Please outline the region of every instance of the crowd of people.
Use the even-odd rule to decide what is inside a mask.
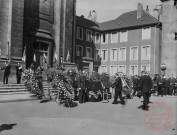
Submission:
[[[131,76],[127,76],[122,73],[116,73],[114,77],[110,77],[109,74],[105,73],[100,74],[96,72],[88,73],[84,71],[80,71],[72,70],[65,71],[62,67],[57,66],[53,67],[48,66],[45,71],[40,65],[35,71],[33,63],[28,69],[24,69],[19,63],[16,66],[16,72],[17,84],[21,84],[21,79],[29,89],[37,95],[40,100],[45,96],[43,88],[44,74],[45,73],[47,77],[47,81],[50,86],[58,92],[58,98],[63,99],[67,99],[78,100],[80,104],[89,101],[93,102],[105,100],[109,100],[114,94],[114,100],[112,104],[118,104],[118,98],[120,98],[120,103],[124,105],[126,104],[124,99],[128,97],[131,98],[134,96],[143,97],[144,99],[143,105],[144,109],[147,109],[150,96],[153,94],[155,96],[173,95],[177,95],[177,78],[174,78],[172,74],[170,77],[166,77],[163,75],[155,74],[154,76],[150,75],[147,71],[142,71],[141,77],[137,75]],[[2,70],[4,70],[4,75],[3,80],[4,84],[8,84],[8,79],[10,72],[11,66],[7,61],[4,67],[0,68]],[[104,93],[106,93],[108,97],[104,98]],[[114,93],[109,90],[113,88],[114,89]]]
[[[157,96],[172,95],[177,95],[177,78],[175,78],[174,79],[173,74],[169,77],[168,75],[167,77],[164,75],[155,74],[154,76],[150,75],[149,75],[151,78],[153,83],[152,88],[153,92],[152,90],[153,95]],[[136,92],[137,93],[140,81],[141,76],[136,75],[132,77],[133,83],[133,94],[135,97]]]

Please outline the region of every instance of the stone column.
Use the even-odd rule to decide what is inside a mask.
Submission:
[[[73,0],[73,30],[72,37],[73,35],[72,40],[73,40],[72,45],[72,51],[73,49],[72,54],[72,62],[75,63],[76,63],[75,59],[76,59],[75,55],[76,56],[75,52],[76,48],[75,42],[76,36],[76,0]]]
[[[61,36],[61,52],[60,56],[63,56],[63,62],[67,61],[66,60],[65,56],[66,58],[65,53],[65,43],[66,37],[65,39],[66,35],[66,31],[65,33],[66,25],[66,0],[62,0],[62,7],[63,5],[62,11],[61,22],[62,20],[61,25],[61,33],[62,31]]]
[[[8,57],[11,62],[11,46],[12,40],[11,39],[12,25],[12,10],[13,0],[9,0],[9,5],[8,18],[8,29],[7,36],[8,34],[7,38],[8,36],[7,42],[8,40],[8,50],[7,48],[8,52]]]
[[[60,60],[60,39],[61,33],[60,35],[60,30],[61,20],[60,22],[61,18],[60,19],[61,11],[61,0],[54,0],[54,27],[53,25],[54,33],[54,37],[55,47],[57,55],[57,64],[59,64]]]
[[[8,46],[8,41],[9,43],[9,48],[11,45],[11,36],[12,20],[12,4],[13,0],[0,0],[0,6],[1,4],[0,12],[1,10],[0,15],[0,32],[1,30],[0,36],[1,48],[0,48],[2,53],[0,54],[2,55],[1,57],[2,59],[6,59],[9,57],[7,57],[9,53]]]

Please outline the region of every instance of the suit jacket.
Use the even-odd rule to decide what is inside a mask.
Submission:
[[[146,93],[151,91],[152,87],[152,80],[150,76],[146,75],[145,75],[141,77],[140,80],[139,90],[143,91],[142,92],[142,93]]]
[[[119,77],[117,78],[116,78],[115,82],[113,84],[115,87],[115,91],[122,91],[122,81],[120,77]]]
[[[78,78],[78,88],[81,88],[81,90],[85,90],[86,88],[86,78],[83,76],[82,76]]]
[[[9,75],[10,73],[11,66],[9,65],[10,64],[6,65],[2,68],[0,69],[3,70],[4,70],[4,75]]]
[[[21,77],[22,71],[22,67],[20,66],[16,66],[16,75],[19,77]]]

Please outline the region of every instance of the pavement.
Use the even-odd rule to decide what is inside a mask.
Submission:
[[[21,102],[26,101],[37,100],[37,97],[33,94],[29,92],[26,92],[22,93],[22,92],[17,94],[15,93],[16,94],[11,93],[13,94],[9,93],[11,94],[6,93],[8,94],[0,94],[0,103],[15,102]]]
[[[0,103],[0,135],[55,135],[131,135],[177,135],[176,115],[177,117],[177,97],[164,96],[166,97],[151,97],[151,103],[162,102],[168,105],[172,110],[173,114],[173,118],[172,125],[166,130],[161,132],[153,131],[147,127],[144,121],[144,115],[146,111],[143,111],[140,107],[142,104],[142,98],[140,99],[136,97],[128,100],[125,106],[118,104],[111,104],[112,100],[108,103],[104,103],[98,102],[94,103],[92,102],[88,102],[83,104],[79,104],[73,108],[68,108],[61,105],[57,106],[54,101],[47,102],[45,103],[41,103],[37,100],[33,101],[19,102],[4,103]]]

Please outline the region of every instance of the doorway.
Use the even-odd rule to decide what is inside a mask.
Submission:
[[[82,71],[89,72],[89,63],[79,62],[78,69],[78,70]]]
[[[33,58],[34,64],[34,66],[35,70],[38,66],[42,66],[45,70],[47,68],[48,60],[49,59],[48,56],[49,48],[49,44],[40,42],[35,43],[33,44],[34,52]]]

